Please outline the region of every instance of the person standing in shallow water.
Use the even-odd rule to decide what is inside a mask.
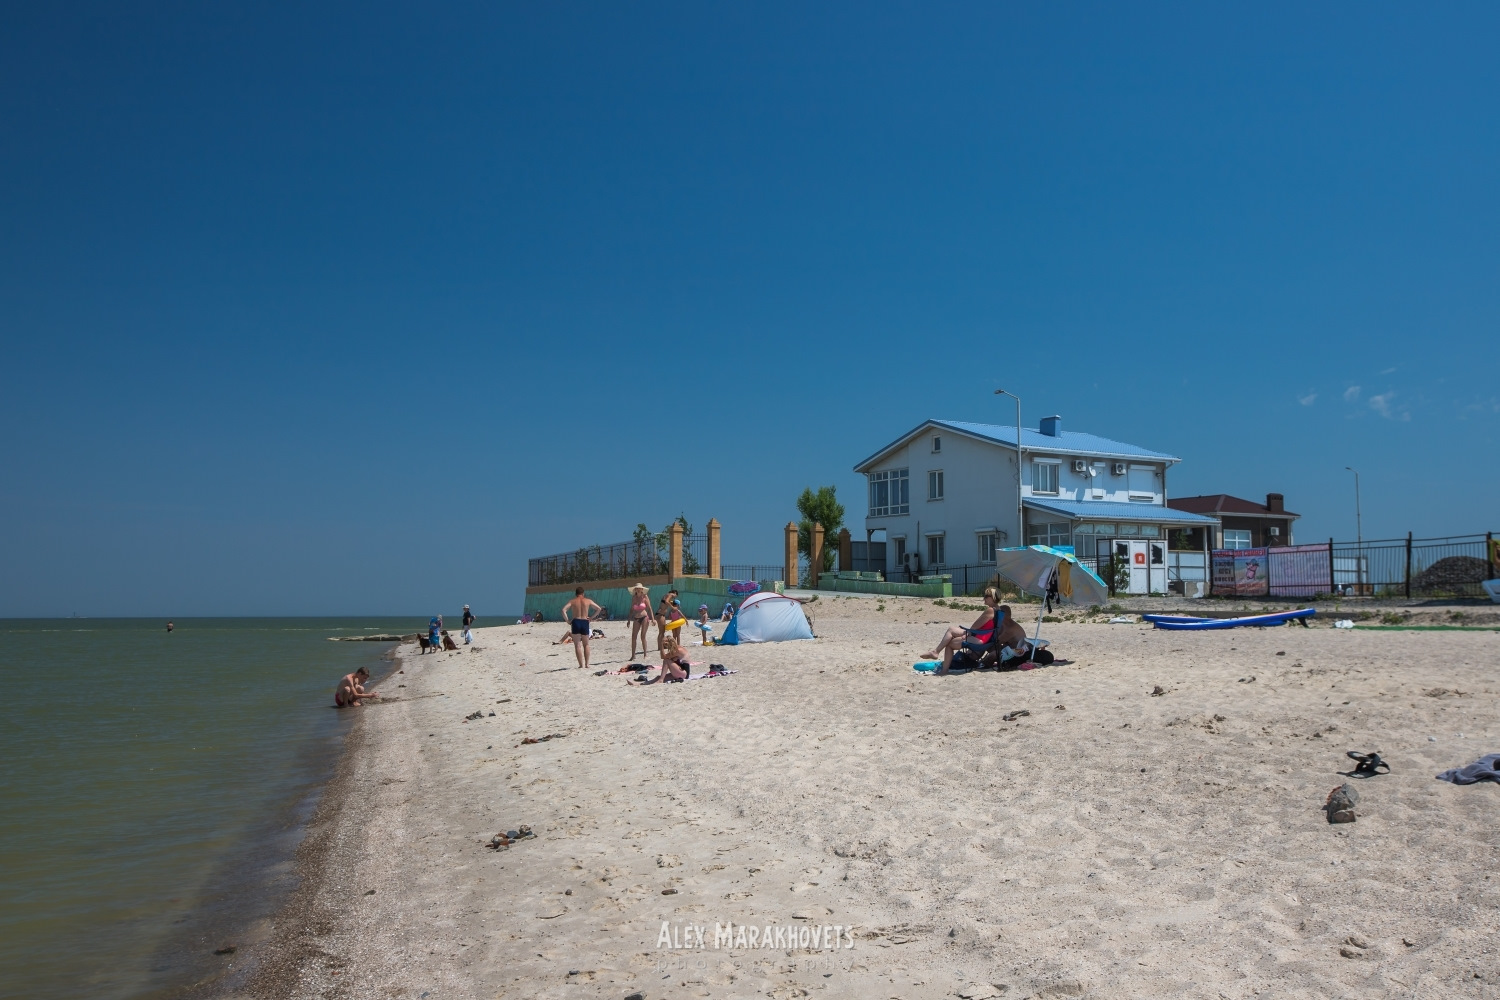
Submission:
[[[166,631],[169,633],[174,630],[174,626],[173,622],[169,621],[166,625]]]
[[[571,622],[570,638],[572,639],[579,667],[586,669],[589,665],[590,650],[589,645],[592,627],[591,617],[603,609],[586,596],[583,587],[576,587],[575,597],[563,606],[563,616]]]

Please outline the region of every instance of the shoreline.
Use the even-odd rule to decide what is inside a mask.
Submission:
[[[1287,628],[1180,634],[1138,626],[1057,622],[1046,629],[1064,663],[1026,673],[917,676],[909,666],[945,623],[973,617],[927,600],[821,599],[815,607],[816,641],[688,650],[693,662],[726,662],[734,676],[643,689],[577,669],[557,623],[476,630],[476,648],[435,656],[397,649],[405,697],[361,716],[297,858],[300,880],[242,997],[402,996],[509,997],[735,996],[1066,997],[1089,995],[1455,995],[1500,963],[1490,943],[1500,889],[1492,890],[1482,860],[1500,822],[1497,788],[1450,786],[1431,777],[1500,743],[1500,693],[1487,677],[1500,645],[1494,632],[1409,633]],[[840,926],[847,949],[711,947],[716,921],[746,926]],[[1379,750],[1395,771],[1364,783],[1357,823],[1331,827],[1319,807],[1347,765],[1344,750]],[[620,666],[629,646],[623,623],[601,623],[607,637],[593,643],[597,669]],[[537,837],[492,852],[489,835],[524,823]],[[700,951],[679,948],[683,927],[706,926],[710,944]]]
[[[338,914],[329,913],[322,900],[326,884],[334,871],[352,859],[337,856],[337,832],[354,800],[352,793],[353,773],[368,738],[365,718],[356,716],[333,774],[325,785],[292,860],[293,887],[273,916],[253,966],[238,984],[217,996],[282,998],[298,995],[305,965],[324,953],[310,942],[327,929]]]
[[[279,857],[270,845],[265,848],[276,860],[266,868],[268,876],[250,890],[264,895],[270,905],[222,921],[215,938],[200,940],[200,945],[221,940],[234,946],[236,955],[244,956],[242,968],[232,962],[176,994],[183,1000],[218,997],[291,995],[285,987],[287,962],[303,958],[293,953],[299,939],[311,925],[303,895],[317,890],[329,867],[328,828],[340,818],[347,804],[350,773],[366,735],[362,715],[356,715],[338,743],[337,754],[325,777],[296,802],[287,804],[288,821],[271,836],[295,839],[295,847]],[[379,661],[387,664],[373,684],[376,688],[400,670],[399,645],[381,654]]]

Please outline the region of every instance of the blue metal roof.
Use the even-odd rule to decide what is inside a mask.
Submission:
[[[1064,430],[1057,436],[1046,435],[1035,429],[1022,428],[1022,446],[1028,450],[1106,457],[1145,458],[1171,462],[1181,461],[1177,457],[1091,434]],[[991,440],[1015,448],[1016,432],[1014,425],[997,425],[933,419],[932,423]]]
[[[1180,524],[1186,526],[1213,525],[1219,523],[1217,518],[1178,510],[1156,504],[1096,501],[1077,501],[1025,498],[1024,507],[1069,517],[1075,520],[1126,521]]]
[[[1083,432],[1063,431],[1057,436],[1045,435],[1039,429],[1021,428],[1022,447],[1029,451],[1100,458],[1145,459],[1173,463],[1181,461],[1179,457]],[[993,442],[1012,449],[1016,447],[1016,428],[1012,425],[1000,425],[944,420],[929,420],[881,449],[857,465],[853,471],[861,472],[885,454],[928,427],[939,427]]]

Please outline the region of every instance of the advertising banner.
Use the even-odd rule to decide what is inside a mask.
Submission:
[[[1267,573],[1270,594],[1274,596],[1305,597],[1331,593],[1333,589],[1331,577],[1332,567],[1327,543],[1277,547],[1269,550]]]
[[[1220,596],[1266,596],[1270,593],[1266,568],[1268,550],[1264,548],[1217,550],[1212,551],[1213,575],[1213,594]]]

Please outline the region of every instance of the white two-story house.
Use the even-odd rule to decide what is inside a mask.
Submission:
[[[855,466],[868,482],[867,542],[885,533],[884,564],[887,578],[993,564],[998,547],[1038,543],[1073,548],[1082,561],[1094,564],[1099,555],[1125,557],[1143,576],[1129,590],[1166,592],[1167,529],[1217,525],[1215,518],[1166,506],[1168,472],[1179,458],[1091,434],[1063,430],[1060,416],[1042,418],[1039,429],[1022,429],[1018,448],[1016,427],[930,419]],[[1017,463],[1020,468],[1019,504],[1024,508],[1025,525],[1018,524]],[[878,543],[864,550],[878,559]]]

